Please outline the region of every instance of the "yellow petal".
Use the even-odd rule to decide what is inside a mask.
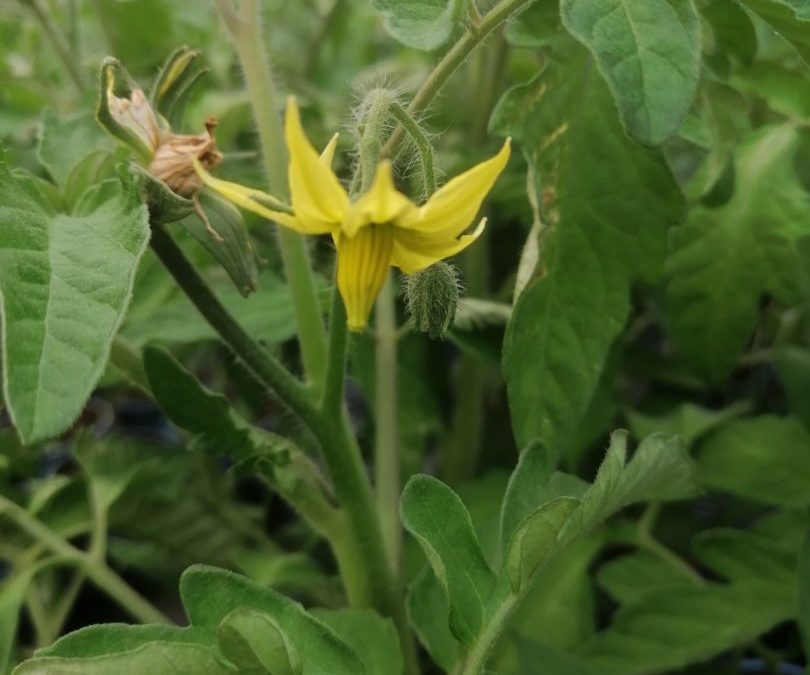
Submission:
[[[476,240],[484,230],[487,218],[483,218],[473,233],[456,238],[447,238],[440,240],[432,236],[427,236],[422,233],[398,228],[394,228],[394,242],[392,254],[392,263],[406,274],[413,274],[431,265],[440,260],[456,255]]]
[[[339,136],[336,132],[325,147],[321,154],[319,159],[326,167],[331,169],[331,167],[337,144]]]
[[[348,328],[353,331],[361,331],[365,326],[374,303],[389,273],[393,243],[393,228],[389,225],[374,225],[364,228],[353,237],[349,237],[341,232],[337,240],[337,284],[346,308]]]
[[[308,234],[320,234],[324,232],[314,232],[306,229],[303,224],[293,215],[277,209],[285,206],[271,195],[236,183],[215,178],[203,168],[199,161],[194,159],[194,168],[204,185],[209,187],[224,198],[234,204],[291,229]]]
[[[507,139],[499,153],[462,174],[452,179],[430,197],[427,203],[415,212],[406,214],[396,222],[397,226],[431,237],[435,236],[440,241],[457,236],[472,223],[484,199],[505,167],[510,154],[510,139]]]
[[[295,99],[291,97],[288,101],[285,128],[285,135],[289,156],[289,181],[293,208],[298,218],[309,232],[330,232],[341,223],[349,207],[349,199],[339,181],[326,162],[321,159],[306,137],[302,128],[298,108]],[[325,153],[330,160],[329,154],[335,150],[328,145]]]
[[[369,190],[365,193],[352,205],[348,214],[342,225],[342,232],[351,237],[355,236],[361,228],[371,223],[381,224],[393,222],[408,213],[416,213],[417,206],[395,188],[393,180],[391,162],[387,160],[383,160],[378,164],[373,182]]]

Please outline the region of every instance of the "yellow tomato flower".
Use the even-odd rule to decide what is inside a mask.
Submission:
[[[510,152],[510,140],[506,141],[498,154],[449,181],[431,196],[424,205],[418,206],[394,187],[390,160],[380,161],[370,189],[353,202],[330,167],[336,141],[335,136],[320,156],[304,134],[296,101],[290,97],[287,106],[285,133],[289,156],[289,182],[292,205],[292,213],[271,195],[212,177],[197,163],[197,170],[204,183],[234,203],[296,231],[309,235],[331,234],[337,247],[337,284],[346,308],[349,330],[362,330],[392,265],[411,275],[442,259],[455,255],[478,238],[485,227],[485,218],[471,234],[463,234],[474,219],[485,197],[506,165]]]

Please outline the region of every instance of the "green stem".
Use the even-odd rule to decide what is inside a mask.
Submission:
[[[330,317],[328,355],[324,388],[320,408],[323,415],[342,415],[343,394],[348,342],[348,336],[345,307],[336,285],[332,293]]]
[[[401,553],[401,530],[398,507],[401,487],[398,422],[397,361],[397,347],[398,337],[395,306],[395,283],[390,273],[376,303],[375,349],[375,478],[377,505],[388,555],[395,569],[399,568]]]
[[[233,318],[163,227],[153,226],[151,246],[183,291],[225,342],[263,384],[272,390],[301,420],[319,442],[332,478],[338,500],[345,511],[351,530],[352,543],[365,566],[364,593],[356,597],[356,604],[374,606],[385,615],[392,617],[399,631],[407,664],[415,667],[415,650],[405,611],[402,592],[389,566],[384,547],[380,523],[376,513],[371,489],[359,449],[343,415],[322,415],[312,403],[308,391],[276,359],[254,341]],[[408,673],[417,672],[409,668]]]
[[[521,598],[516,595],[509,595],[490,619],[484,630],[476,640],[471,649],[453,671],[453,675],[480,675],[485,672],[487,662],[494,648],[501,636],[518,605]]]
[[[280,115],[281,103],[266,56],[262,35],[262,24],[257,0],[242,0],[238,15],[230,0],[216,0],[217,7],[235,46],[245,77],[247,90],[252,104],[271,192],[286,200],[289,196],[287,173],[287,154]],[[301,235],[286,228],[279,228],[280,249],[293,302],[305,371],[309,380],[317,391],[322,385],[326,364],[326,337],[317,289],[305,240]]]
[[[163,226],[153,225],[152,229],[151,246],[161,261],[206,320],[217,330],[224,341],[248,367],[258,379],[273,390],[280,400],[302,418],[316,416],[316,412],[303,385],[285,369],[283,365],[253,339],[233,318]]]
[[[0,496],[0,513],[11,520],[20,528],[41,544],[66,561],[76,564],[93,583],[115,600],[134,617],[144,623],[171,623],[171,621],[139,594],[102,561],[98,561],[92,556],[75,547],[54,532],[20,506],[4,497]]]
[[[50,644],[53,640],[48,627],[48,616],[38,587],[35,581],[32,581],[25,598],[25,606],[34,629],[36,645],[39,649]]]
[[[522,11],[535,0],[500,0],[476,25],[468,29],[439,62],[423,83],[408,106],[406,111],[413,117],[424,111],[458,68],[479,45],[499,26],[511,16]],[[404,138],[405,130],[400,124],[392,134],[382,149],[382,155],[386,157],[395,157]]]
[[[656,539],[653,533],[653,529],[656,522],[662,506],[662,502],[652,502],[647,507],[638,522],[635,542],[638,547],[656,556],[676,571],[683,574],[696,584],[701,585],[706,583],[703,577],[683,559]]]
[[[390,111],[394,118],[400,123],[416,146],[419,153],[422,165],[425,199],[436,191],[436,186],[433,148],[425,133],[413,118],[401,104],[395,101],[390,105]]]
[[[71,52],[70,45],[64,33],[56,23],[49,9],[43,6],[41,0],[21,0],[22,4],[29,7],[57,53],[66,71],[80,94],[84,93],[86,84],[82,74]]]

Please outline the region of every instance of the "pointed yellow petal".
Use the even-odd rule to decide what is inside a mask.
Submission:
[[[339,136],[336,132],[325,147],[320,156],[320,160],[326,167],[331,169],[331,167],[335,152]]]
[[[198,160],[194,159],[194,168],[203,183],[224,198],[234,204],[286,227],[307,234],[320,234],[324,232],[313,232],[304,228],[302,223],[293,215],[282,210],[286,206],[271,195],[236,183],[222,180],[214,177],[204,169]]]
[[[342,226],[342,230],[347,236],[352,237],[356,235],[359,229],[371,223],[381,224],[393,222],[409,213],[416,213],[417,206],[395,188],[393,180],[391,162],[387,160],[383,160],[378,164],[374,180],[369,190],[358,199],[352,206]]]
[[[473,233],[456,238],[446,238],[442,241],[438,241],[435,237],[425,235],[419,232],[411,231],[398,228],[394,228],[394,244],[392,254],[392,263],[406,274],[413,274],[433,264],[438,261],[455,255],[463,250],[477,239],[484,230],[487,218],[483,218]]]
[[[348,329],[354,331],[361,331],[365,326],[372,308],[389,272],[393,242],[393,228],[389,225],[372,225],[363,229],[351,238],[341,232],[337,240],[337,284],[346,308]]]
[[[428,237],[436,237],[439,242],[457,236],[467,228],[474,219],[480,208],[482,202],[505,167],[510,154],[510,139],[507,139],[499,153],[462,174],[452,179],[430,197],[427,203],[416,212],[404,214],[395,224],[399,227],[414,231]]]
[[[327,163],[321,159],[305,135],[301,124],[298,107],[293,97],[288,100],[285,127],[285,135],[289,156],[289,181],[293,208],[297,217],[309,232],[329,232],[341,223],[349,207],[349,200],[345,191]],[[330,160],[329,153],[334,151],[328,145],[325,153]]]

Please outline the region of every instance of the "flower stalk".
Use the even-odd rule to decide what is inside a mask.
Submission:
[[[281,108],[279,96],[266,56],[266,52],[262,37],[262,26],[258,3],[254,0],[241,0],[238,13],[230,0],[216,0],[216,6],[237,52],[245,77],[246,86],[251,102],[259,136],[263,159],[271,191],[286,201],[289,191],[287,176],[287,155],[279,112]],[[321,389],[325,375],[327,342],[316,285],[305,240],[297,233],[286,228],[279,228],[278,236],[283,263],[293,302],[304,367],[308,380],[317,392]]]

